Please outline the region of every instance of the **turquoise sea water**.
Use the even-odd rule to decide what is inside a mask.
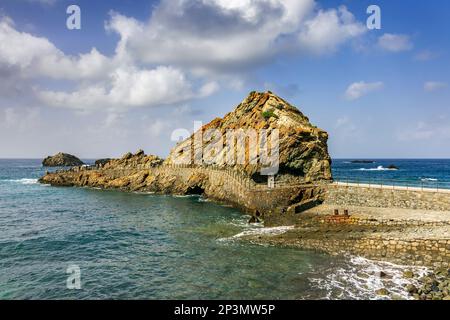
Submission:
[[[254,245],[236,240],[242,232],[263,232],[262,226],[247,224],[248,218],[235,209],[218,205],[197,197],[176,197],[79,188],[50,187],[38,184],[36,179],[45,173],[38,160],[0,160],[0,299],[275,299],[376,298],[375,289],[388,286],[402,294],[400,275],[402,267],[374,262],[356,257],[336,257],[300,250]],[[75,290],[66,288],[67,269],[72,264],[81,269],[81,290]],[[381,269],[391,274],[389,280],[379,279],[378,274]],[[268,230],[277,233],[280,229]]]

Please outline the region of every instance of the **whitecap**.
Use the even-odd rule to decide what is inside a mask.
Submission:
[[[435,182],[439,180],[435,178],[434,178],[421,178],[421,181],[426,182]]]
[[[38,179],[22,178],[24,179],[13,179],[5,180],[9,182],[14,182],[23,184],[25,185],[36,184],[38,183]]]
[[[217,239],[219,240],[217,241],[224,241],[235,240],[246,236],[265,235],[273,235],[273,236],[282,234],[294,228],[294,226],[289,226],[269,227],[267,228],[255,226],[255,227],[241,232],[230,237]]]
[[[394,171],[399,169],[393,168],[386,168],[382,166],[379,166],[375,168],[362,168],[356,169],[354,170],[363,171]]]
[[[429,269],[425,267],[414,267],[394,264],[389,262],[380,261],[376,261],[357,256],[352,256],[349,263],[345,267],[329,270],[328,275],[324,278],[310,278],[311,283],[318,288],[326,290],[327,294],[326,299],[337,299],[341,298],[350,299],[371,299],[373,300],[390,299],[390,296],[379,296],[376,292],[378,289],[385,288],[390,292],[391,296],[396,296],[402,299],[414,299],[408,293],[404,287],[409,284],[419,285],[417,278],[413,279],[405,279],[402,273],[406,270],[412,270],[419,278],[427,274]],[[383,272],[385,276],[381,276]]]

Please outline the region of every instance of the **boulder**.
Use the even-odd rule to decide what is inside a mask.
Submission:
[[[99,159],[95,161],[95,165],[98,166],[102,166],[109,162],[109,161],[113,159],[108,158],[105,158],[103,159]]]
[[[47,157],[43,160],[42,165],[47,167],[68,166],[79,166],[84,164],[80,159],[72,155],[64,153],[57,153],[56,155]]]

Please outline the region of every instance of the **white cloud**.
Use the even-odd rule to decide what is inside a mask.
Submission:
[[[377,82],[367,83],[363,81],[359,81],[361,82],[356,82],[349,85],[345,93],[345,96],[347,100],[355,100],[360,98],[372,92],[382,89],[384,86],[383,82]]]
[[[428,92],[438,91],[439,90],[444,89],[448,87],[448,84],[444,82],[433,81],[429,81],[424,83],[424,90]]]
[[[94,48],[88,53],[72,56],[66,55],[45,38],[34,36],[28,33],[17,31],[11,19],[4,17],[0,19],[0,43],[9,43],[0,47],[0,72],[5,76],[3,80],[11,89],[26,79],[38,80],[44,78],[67,80],[75,81],[75,89],[67,91],[56,91],[35,86],[33,90],[28,90],[30,94],[34,94],[47,105],[87,111],[94,109],[115,110],[125,111],[135,107],[151,107],[159,105],[167,105],[210,95],[217,91],[219,86],[217,82],[196,80],[190,79],[182,69],[166,66],[157,66],[151,69],[137,66],[137,64],[127,58],[126,54],[121,52],[120,42],[117,48],[117,54],[112,57],[104,56]]]
[[[131,68],[120,68],[110,75],[110,79],[103,85],[90,86],[68,93],[64,92],[44,91],[39,93],[41,99],[50,105],[58,107],[64,107],[82,110],[102,109],[107,110],[124,111],[130,107],[149,107],[179,103],[198,96],[204,96],[212,93],[216,85],[208,83],[199,89],[197,94],[193,91],[191,84],[180,70],[169,67],[158,67],[150,70]]]
[[[32,3],[39,3],[45,5],[52,5],[57,1],[55,0],[25,0]]]
[[[450,137],[450,123],[445,119],[437,119],[432,122],[419,121],[413,128],[407,129],[402,131],[397,134],[397,140],[404,142],[426,141],[439,142],[446,142]]]
[[[385,34],[380,37],[379,36],[378,43],[379,47],[387,51],[394,52],[398,52],[411,50],[413,47],[413,45],[408,35],[399,34],[395,34],[385,33]]]
[[[350,39],[354,38],[364,33],[366,30],[365,26],[357,22],[352,14],[343,5],[337,10],[320,11],[314,18],[305,22],[305,28],[299,33],[299,40],[302,47],[313,52],[318,54],[327,53],[331,53],[337,49],[339,45]]]
[[[353,15],[344,7],[337,9],[319,10],[313,0],[287,0],[231,1],[217,0],[211,1],[193,0],[191,1],[162,1],[154,11],[149,21],[146,24],[113,12],[107,26],[108,30],[117,32],[120,36],[119,53],[147,63],[168,64],[186,67],[200,74],[211,72],[218,73],[234,72],[257,65],[278,54],[291,50],[321,54],[334,51],[343,43],[359,36],[365,32],[364,25],[356,21]]]
[[[23,132],[31,129],[39,119],[41,111],[37,108],[25,108],[22,110],[18,110],[14,108],[10,107],[0,111],[0,123],[2,128],[11,130],[12,129],[18,132]]]
[[[34,36],[25,32],[20,32],[15,29],[13,21],[7,17],[0,17],[0,43],[7,44],[0,46],[0,67],[7,68],[15,68],[23,78],[32,78],[47,77],[57,79],[86,79],[99,78],[103,76],[113,67],[112,61],[100,53],[94,48],[88,53],[79,55],[78,57],[68,56],[58,49],[46,38]]]
[[[343,6],[337,9],[320,9],[314,0],[162,0],[153,10],[149,20],[144,22],[112,12],[104,27],[108,31],[118,33],[120,37],[113,56],[106,56],[93,47],[89,52],[73,55],[66,54],[46,38],[18,30],[10,18],[0,17],[0,43],[7,44],[0,47],[0,74],[8,76],[4,80],[10,89],[22,83],[27,84],[27,91],[49,106],[87,111],[92,110],[113,110],[122,112],[133,108],[175,104],[212,95],[218,90],[222,82],[229,87],[239,87],[249,68],[261,65],[280,54],[293,51],[320,54],[332,52],[345,43],[365,33],[365,27]],[[44,79],[67,80],[56,89]]]
[[[429,61],[434,59],[438,57],[440,55],[437,53],[433,52],[429,50],[424,50],[419,52],[414,56],[414,60],[419,61]]]

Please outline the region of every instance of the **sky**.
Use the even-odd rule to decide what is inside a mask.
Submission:
[[[333,158],[450,158],[450,2],[446,0],[415,1],[315,0],[138,0],[83,1],[44,0],[0,0],[0,158],[39,158],[62,151],[84,158],[116,157],[141,148],[148,153],[165,157],[174,145],[170,135],[177,128],[194,129],[194,120],[206,123],[229,112],[252,91],[272,91],[300,109],[313,123],[329,133],[329,151]],[[67,10],[71,4],[79,5],[81,29],[67,29]],[[372,4],[381,9],[381,29],[368,29],[366,22],[370,15],[366,10]]]

